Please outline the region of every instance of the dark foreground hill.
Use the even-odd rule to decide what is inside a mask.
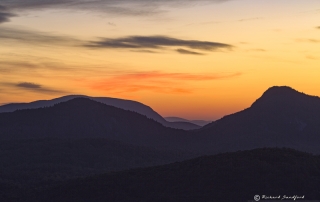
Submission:
[[[160,165],[178,161],[189,158],[194,155],[180,151],[187,147],[176,148],[177,145],[183,145],[184,138],[188,139],[187,131],[168,128],[155,121],[135,112],[125,110],[110,106],[85,98],[76,98],[50,107],[37,109],[21,110],[9,113],[0,113],[0,189],[2,185],[5,194],[15,190],[31,189],[38,186],[44,186],[64,180],[104,173],[110,171],[118,171],[133,168]]]
[[[159,123],[138,113],[110,106],[85,98],[76,98],[66,102],[60,103],[51,107],[36,109],[20,110],[9,113],[0,113],[0,139],[13,139],[56,138],[106,138],[120,141],[136,145],[149,146],[151,147],[175,149],[179,144],[183,148],[190,135],[187,131],[165,127]]]
[[[320,153],[320,97],[310,96],[299,92],[289,87],[271,87],[261,97],[248,108],[235,114],[229,115],[208,125],[197,131],[199,144],[202,148],[206,147],[207,151],[220,152],[234,151],[248,149],[267,147],[287,147],[314,153]]]
[[[185,202],[189,201],[238,202],[252,200],[255,195],[278,196],[304,196],[304,199],[309,199],[320,200],[320,157],[288,149],[257,149],[255,150],[221,154],[213,156],[206,156],[182,162],[162,166],[110,173],[87,178],[68,181],[54,186],[27,193],[22,197],[21,201],[54,201],[65,202],[73,201],[82,202],[127,201],[133,202],[150,201],[181,201]]]
[[[49,184],[70,179],[105,173],[111,171],[117,171],[140,167],[145,167],[165,164],[180,161],[190,156],[184,153],[168,151],[162,151],[145,147],[141,147],[101,138],[93,139],[86,138],[82,139],[36,139],[0,141],[0,183],[7,184],[19,187],[35,187],[40,185]]]
[[[7,112],[13,112],[17,110],[26,109],[34,109],[46,107],[50,107],[54,105],[59,103],[68,101],[75,98],[87,98],[107,105],[112,106],[126,110],[134,111],[158,122],[167,127],[186,130],[197,129],[201,127],[196,124],[191,123],[187,121],[173,122],[166,121],[163,117],[156,112],[150,107],[141,103],[136,101],[105,97],[92,97],[81,95],[69,95],[49,100],[40,100],[28,103],[13,103],[0,106],[0,113]]]

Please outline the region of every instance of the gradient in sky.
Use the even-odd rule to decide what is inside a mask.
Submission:
[[[19,102],[27,102],[40,99],[50,99],[69,94],[83,94],[91,96],[113,97],[136,100],[150,106],[163,116],[176,116],[192,119],[202,119],[213,120],[248,107],[268,88],[275,85],[286,85],[308,94],[320,96],[320,1],[314,0],[162,0],[155,1],[141,0],[0,0],[0,103]]]

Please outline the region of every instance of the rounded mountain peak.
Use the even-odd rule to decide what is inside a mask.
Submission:
[[[295,101],[300,100],[303,96],[304,98],[305,94],[299,92],[292,88],[288,86],[275,86],[271,87],[263,93],[264,94],[251,105],[254,106],[258,106],[271,104],[289,103],[295,100]]]
[[[288,86],[273,86],[268,89],[263,93],[262,97],[267,97],[272,96],[283,95],[294,94],[299,93],[299,92],[292,88]]]

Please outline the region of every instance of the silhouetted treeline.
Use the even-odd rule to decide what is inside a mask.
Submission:
[[[101,201],[118,201],[116,202],[128,201],[132,202],[139,201],[211,201],[228,202],[253,200],[253,195],[261,194],[274,196],[283,195],[304,195],[306,199],[320,199],[320,157],[288,149],[257,149],[255,150],[221,154],[213,156],[205,156],[191,160],[167,165],[148,168],[144,168],[105,174],[87,178],[67,181],[60,184],[37,191],[30,192],[25,195],[30,201],[60,201],[58,202],[71,201],[86,202],[93,201],[97,202]]]
[[[113,171],[123,170],[136,167],[144,167],[169,163],[188,158],[190,158],[191,154],[171,151],[161,151],[151,148],[135,146],[105,139],[99,138],[95,139],[36,139],[13,141],[0,141],[0,183],[9,183],[15,186],[35,186],[52,182],[62,181],[67,179],[81,177]]]

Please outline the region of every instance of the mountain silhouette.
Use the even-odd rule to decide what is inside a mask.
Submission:
[[[159,149],[165,148],[174,150],[179,149],[200,154],[210,154],[267,147],[286,147],[313,153],[320,153],[320,123],[320,98],[301,93],[289,87],[271,87],[247,109],[224,117],[197,130],[187,131],[166,127],[157,122],[138,113],[106,105],[87,98],[77,98],[48,107],[38,109],[20,110],[9,113],[0,113],[0,139],[55,138],[106,138],[140,146],[155,147]]]
[[[40,100],[28,103],[13,103],[0,106],[0,113],[7,112],[12,112],[17,110],[26,109],[33,109],[52,106],[59,103],[68,101],[72,99],[81,97],[86,98],[112,106],[119,108],[136,112],[146,116],[160,123],[165,126],[174,128],[179,129],[189,130],[196,129],[200,128],[200,126],[187,121],[173,122],[169,122],[167,121],[150,107],[139,102],[130,100],[119,99],[115,98],[103,97],[91,97],[83,95],[69,95],[49,100]]]
[[[51,107],[32,109],[18,110],[14,112],[6,113],[0,113],[0,139],[18,139],[51,138],[107,138],[112,140],[116,140],[136,145],[158,147],[175,148],[180,145],[182,148],[185,142],[189,141],[191,134],[183,130],[166,127],[157,122],[138,113],[118,108],[94,101],[87,98],[75,98],[71,100],[57,104]]]
[[[320,187],[320,172],[318,168],[320,165],[320,157],[309,154],[288,149],[257,149],[250,151],[241,151],[233,153],[228,153],[211,156],[205,156],[194,159],[156,167],[144,168],[105,174],[86,178],[68,181],[38,192],[35,191],[31,192],[30,197],[25,197],[31,201],[58,201],[62,202],[73,201],[98,201],[96,202],[109,201],[126,202],[151,201],[162,202],[160,201],[177,202],[212,201],[226,202],[243,201],[253,201],[254,195],[281,196],[280,201],[283,195],[290,196],[305,196],[304,200],[316,200],[320,198],[319,185]]]
[[[151,118],[136,112],[115,107],[84,97],[77,97],[37,109],[26,109],[0,113],[0,173],[0,201],[145,201],[251,201],[256,194],[276,195],[282,194],[293,195],[305,195],[311,199],[319,199],[320,175],[319,171],[320,161],[318,156],[291,150],[294,149],[311,153],[320,154],[320,98],[304,94],[286,86],[276,86],[270,88],[248,108],[236,113],[226,116],[199,129],[189,131],[167,127]],[[149,168],[137,168],[184,160],[201,155],[205,156],[183,162]],[[138,169],[118,172],[109,172],[132,168]],[[284,147],[292,149],[278,149]],[[108,172],[103,175],[94,175]],[[207,156],[219,153],[214,156]]]
[[[13,201],[11,200],[1,200],[1,195],[16,190],[20,190],[19,186],[28,189],[65,180],[103,173],[110,171],[116,171],[138,167],[160,165],[194,157],[193,153],[189,152],[186,142],[190,142],[190,134],[185,130],[169,128],[141,114],[107,105],[87,98],[75,98],[70,100],[53,105],[55,106],[33,109],[25,109],[12,112],[0,113],[0,163],[0,201]]]
[[[235,151],[245,149],[249,149],[265,147],[288,147],[315,153],[320,153],[320,149],[318,145],[320,144],[320,98],[315,96],[310,96],[299,92],[289,87],[283,86],[276,86],[270,88],[248,108],[242,111],[226,116],[219,120],[207,125],[196,132],[199,136],[199,145],[203,146],[206,145],[208,150],[213,150],[217,152]]]

